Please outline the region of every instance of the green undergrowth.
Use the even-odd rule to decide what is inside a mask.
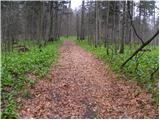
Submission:
[[[14,51],[10,53],[2,53],[2,57],[1,61],[2,65],[1,70],[1,98],[2,102],[1,103],[2,109],[1,114],[1,118],[5,119],[6,118],[19,118],[18,114],[17,114],[16,110],[18,106],[14,99],[18,93],[18,91],[22,90],[22,89],[25,84],[29,84],[33,85],[35,84],[33,80],[29,80],[26,75],[26,74],[31,72],[40,78],[46,76],[52,64],[56,63],[57,60],[59,56],[58,48],[60,47],[63,42],[63,39],[52,42],[51,42],[44,47],[40,49],[34,45],[33,45],[32,41],[31,41],[26,44],[29,49],[29,51],[21,53]]]
[[[138,84],[145,88],[148,92],[152,93],[152,97],[153,97],[156,104],[158,104],[159,93],[158,86],[158,82],[159,78],[158,73],[157,71],[152,79],[151,78],[151,73],[159,66],[159,62],[158,60],[159,56],[158,47],[152,46],[151,45],[146,47],[145,49],[149,49],[152,51],[146,51],[138,60],[138,68],[137,65],[136,57],[135,57],[124,66],[123,70],[121,69],[120,68],[120,67],[125,60],[138,48],[138,45],[134,45],[130,46],[131,45],[125,45],[125,52],[122,54],[116,53],[115,55],[114,46],[112,45],[109,46],[109,54],[108,56],[106,48],[102,47],[100,47],[96,48],[88,43],[87,40],[80,41],[75,39],[77,44],[89,51],[96,55],[98,58],[102,60],[109,65],[111,69],[117,73],[118,73],[118,76],[122,78],[122,76],[128,80],[133,80],[137,81]],[[139,53],[137,57],[141,55],[142,53],[143,52]]]

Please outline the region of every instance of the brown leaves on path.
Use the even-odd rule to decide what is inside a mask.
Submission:
[[[58,63],[53,67],[51,75],[53,80],[46,80],[48,79],[40,80],[35,86],[35,87],[28,90],[33,97],[28,99],[24,98],[21,101],[21,107],[19,111],[21,117],[24,118],[73,118],[71,119],[78,118],[137,118],[158,118],[158,113],[157,108],[153,106],[152,100],[150,95],[145,92],[138,86],[134,82],[130,82],[121,80],[117,80],[114,74],[102,63],[98,60],[92,55],[70,41],[65,41],[63,46],[60,48],[61,57]]]

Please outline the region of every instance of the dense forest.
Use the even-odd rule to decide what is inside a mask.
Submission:
[[[74,9],[71,7],[74,0],[42,1],[2,1],[1,2],[1,118],[51,118],[55,119],[68,118],[74,119],[79,118],[106,118],[104,119],[113,118],[121,119],[126,118],[151,118],[149,119],[159,118],[158,110],[159,102],[159,42],[159,1],[154,0],[148,1],[135,0],[131,1],[110,1],[82,0],[78,8]]]

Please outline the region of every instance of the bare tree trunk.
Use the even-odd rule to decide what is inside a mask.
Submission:
[[[69,2],[68,17],[68,21],[69,19],[68,24],[68,31],[67,38],[70,34],[70,30],[71,26],[70,27],[71,23],[71,15],[70,11],[71,7],[70,9],[71,5],[71,2]]]
[[[84,3],[86,1],[83,0],[82,2],[82,6],[81,19],[81,31],[80,40],[84,40],[85,39],[84,32],[85,34],[84,23],[84,8],[85,10]]]
[[[109,35],[108,35],[109,33],[108,33],[109,28],[108,28],[108,22],[109,22],[109,12],[111,12],[109,11],[109,7],[110,7],[110,1],[106,1],[106,17],[105,17],[105,29],[104,30],[106,31],[104,33],[105,33],[105,44],[104,45],[105,48],[107,48],[107,54],[109,54],[109,50],[108,49],[110,49],[108,48],[109,47],[109,41],[108,41],[109,40]],[[108,42],[107,41],[108,41]]]
[[[129,29],[129,43],[131,44],[133,37],[132,39],[133,33],[132,28],[130,24]],[[131,16],[133,16],[133,0],[131,3],[131,7],[127,9],[130,9],[131,13]],[[128,15],[128,17],[129,17],[129,16]],[[131,20],[132,20],[132,19],[131,18]]]
[[[142,39],[145,39],[144,35],[146,34],[146,26],[145,28],[146,24],[146,10],[144,6],[144,14],[143,18],[142,31],[141,29],[142,33]]]
[[[76,16],[77,18],[77,40],[79,40],[80,39],[79,34],[79,19],[78,12]]]
[[[114,8],[113,14],[114,12],[113,17],[113,21],[112,34],[112,39],[114,43],[114,48],[115,46],[114,51],[116,54],[117,50],[116,43],[117,45],[116,40],[115,34],[116,32],[116,1],[114,1],[114,6],[113,10]]]
[[[55,25],[54,32],[54,40],[57,40],[58,38],[58,1],[55,1],[55,7],[56,5],[55,10],[55,16],[54,27]]]
[[[99,46],[98,45],[99,39],[99,1],[95,1],[95,7],[96,17],[95,15],[96,19],[96,20],[95,28],[96,26],[95,36],[96,34],[95,39],[95,47]]]
[[[49,31],[49,40],[47,41],[53,41],[52,33],[53,35],[52,30],[53,32],[53,1],[50,1],[49,7],[50,17]]]
[[[141,4],[142,0],[141,2],[140,0],[139,5],[140,3],[139,8],[139,27],[138,25],[139,29],[139,30],[140,35],[142,31],[141,28],[141,21],[142,11]]]
[[[126,1],[123,1],[123,17],[122,30],[122,34],[121,43],[119,44],[121,44],[119,53],[124,53],[124,47],[125,33],[125,29],[126,15]]]

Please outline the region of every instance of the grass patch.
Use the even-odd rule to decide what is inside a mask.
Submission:
[[[25,84],[28,83],[32,86],[34,86],[35,82],[35,81],[27,79],[26,75],[25,74],[29,72],[31,72],[35,74],[37,76],[42,77],[46,76],[46,75],[50,69],[51,65],[55,63],[56,63],[57,60],[59,56],[58,48],[60,47],[63,41],[63,39],[56,41],[50,43],[44,47],[40,49],[35,45],[33,45],[32,41],[31,41],[27,43],[27,47],[30,47],[28,52],[20,53],[19,53],[16,51],[14,51],[10,53],[2,53],[2,58],[1,77],[2,75],[1,82],[1,101],[2,99],[1,105],[2,107],[1,118],[5,119],[6,118],[19,118],[18,113],[17,115],[16,110],[18,106],[14,99],[18,93],[18,91],[22,89]],[[24,96],[28,96],[29,95],[27,91],[26,93],[25,91]]]
[[[158,46],[157,47],[150,45],[145,48],[150,49],[151,49],[151,52],[145,52],[138,60],[138,67],[137,64],[136,57],[133,58],[133,60],[129,61],[125,66],[123,70],[123,72],[120,68],[121,65],[138,47],[138,45],[133,45],[132,47],[129,45],[125,45],[125,50],[124,54],[118,54],[120,53],[115,54],[113,45],[110,45],[109,54],[108,56],[106,48],[102,47],[95,48],[89,44],[88,44],[87,40],[80,41],[75,39],[77,44],[89,51],[96,55],[98,58],[102,60],[110,66],[112,70],[116,72],[120,76],[122,77],[122,75],[126,77],[129,80],[133,80],[137,81],[137,83],[146,89],[147,89],[148,92],[152,93],[152,96],[157,104],[158,104],[159,99],[158,80],[159,79],[158,72],[154,75],[153,79],[149,79],[151,78],[151,74],[159,65],[159,60],[158,62],[159,57]],[[141,54],[140,52],[139,56]]]

